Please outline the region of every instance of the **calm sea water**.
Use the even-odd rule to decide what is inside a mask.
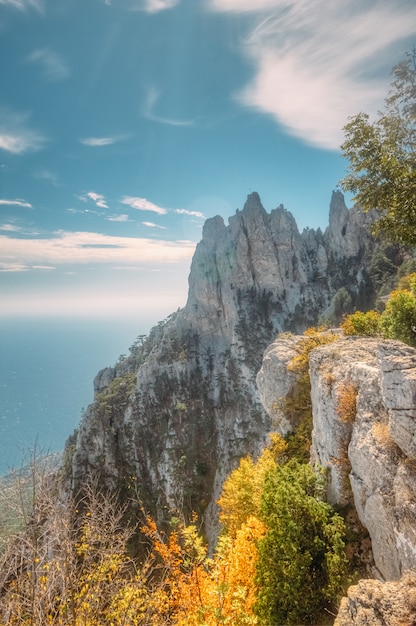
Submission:
[[[82,411],[93,399],[93,380],[97,372],[104,367],[114,365],[120,354],[128,353],[128,349],[139,334],[147,333],[151,325],[144,322],[128,320],[108,320],[26,319],[11,320],[3,318],[0,322],[0,475],[14,467],[20,467],[34,446],[43,452],[53,452],[62,450],[66,439],[79,424]]]

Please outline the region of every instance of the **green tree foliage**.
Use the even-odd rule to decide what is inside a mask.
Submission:
[[[341,325],[342,330],[346,336],[351,336],[356,335],[370,337],[374,337],[381,334],[381,315],[377,312],[373,310],[366,312],[358,311],[346,317]]]
[[[416,334],[412,329],[416,323],[416,298],[415,294],[407,290],[399,290],[393,292],[386,304],[386,308],[381,317],[381,327],[385,338],[398,339],[412,346],[416,346]]]
[[[287,445],[281,436],[277,433],[270,434],[271,444],[265,448],[256,462],[249,456],[241,459],[238,467],[229,475],[224,484],[219,502],[220,510],[219,518],[223,528],[230,537],[234,538],[238,531],[250,516],[258,516],[264,483],[267,473],[275,468],[276,463],[284,462],[287,449]]]
[[[392,69],[393,79],[390,92],[385,100],[385,109],[374,122],[370,122],[370,116],[366,113],[362,112],[352,118],[344,128],[345,139],[341,147],[344,155],[349,161],[348,175],[340,182],[344,190],[355,194],[355,199],[365,212],[374,208],[379,215],[375,225],[375,232],[384,234],[391,240],[406,244],[416,243],[416,52],[414,48],[407,58]]]
[[[353,310],[353,301],[351,295],[345,287],[341,287],[332,298],[329,312],[325,316],[321,316],[321,321],[326,325],[324,326],[334,327],[338,326],[344,315],[351,313]]]
[[[402,277],[399,282],[399,289],[391,292],[390,296],[386,303],[385,309],[381,315],[375,311],[370,311],[366,313],[358,311],[346,317],[341,325],[345,335],[349,336],[353,335],[366,336],[380,336],[390,339],[397,339],[412,346],[416,346],[416,332],[413,330],[416,326],[416,272],[408,276]]]
[[[345,525],[341,517],[326,503],[319,499],[322,488],[321,481],[311,466],[292,461],[283,466],[277,466],[266,478],[261,505],[262,520],[267,528],[265,536],[259,541],[257,571],[258,597],[255,609],[261,624],[269,626],[322,623],[324,610],[342,593],[343,584],[347,582],[347,562],[344,549]]]

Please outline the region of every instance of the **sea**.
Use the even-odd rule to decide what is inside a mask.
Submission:
[[[50,454],[62,451],[66,440],[79,424],[83,410],[93,401],[93,379],[100,369],[115,364],[121,354],[126,354],[138,335],[147,334],[157,320],[150,324],[148,320],[127,319],[107,319],[25,318],[9,319],[0,319],[0,475],[6,474],[13,469],[18,469],[26,464],[33,454]]]

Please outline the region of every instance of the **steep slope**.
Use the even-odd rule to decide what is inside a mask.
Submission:
[[[261,404],[256,385],[256,377],[265,347],[281,330],[301,331],[318,320],[319,315],[330,310],[332,299],[340,287],[345,288],[353,302],[359,300],[369,287],[366,271],[374,244],[368,232],[366,220],[359,211],[347,209],[341,193],[335,192],[331,200],[329,226],[326,232],[307,230],[300,234],[292,215],[281,206],[267,214],[257,193],[250,194],[243,209],[230,218],[227,227],[220,216],[207,221],[193,259],[189,279],[189,294],[186,306],[155,327],[148,338],[139,340],[131,350],[131,354],[114,367],[101,371],[95,381],[95,401],[86,411],[78,431],[68,444],[68,459],[74,488],[81,484],[86,471],[96,470],[107,484],[123,489],[137,487],[145,504],[161,522],[169,509],[180,507],[186,511],[195,510],[204,515],[207,536],[214,536],[216,529],[216,503],[224,478],[243,456],[259,452],[271,427],[271,420]]]

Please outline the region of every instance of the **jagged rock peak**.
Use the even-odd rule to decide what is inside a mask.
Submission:
[[[243,212],[246,213],[253,212],[257,212],[266,213],[266,212],[261,202],[260,195],[256,192],[251,192],[247,197],[247,199],[244,205]]]
[[[204,223],[202,236],[205,241],[217,238],[220,232],[226,228],[223,218],[218,215],[208,219]]]
[[[338,214],[344,216],[348,213],[348,209],[345,203],[344,197],[342,193],[338,190],[333,190],[330,205],[330,219]]]
[[[345,226],[349,215],[349,211],[345,203],[343,194],[339,191],[333,191],[330,204],[329,217],[329,224],[328,231],[333,237],[334,233],[336,237],[345,236]]]

